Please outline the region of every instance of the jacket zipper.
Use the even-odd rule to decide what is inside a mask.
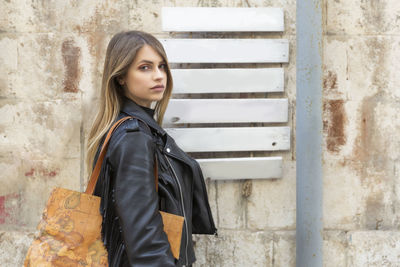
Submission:
[[[188,265],[188,256],[187,252],[188,244],[188,229],[186,217],[185,212],[183,197],[182,192],[181,186],[179,180],[173,167],[169,160],[165,154],[163,154],[172,170],[175,178],[178,184],[179,189],[181,198],[181,202],[184,218],[185,225],[186,231],[186,245],[185,249],[186,261],[186,265]]]
[[[209,205],[207,205],[207,209],[210,221],[209,221],[211,226],[214,228],[214,233],[212,234],[216,237],[218,237],[218,230],[215,226],[214,222],[211,220],[212,216],[211,215],[211,211]],[[201,186],[202,184],[203,194],[207,193],[206,192],[206,190],[204,182],[204,177],[201,177],[203,176],[199,174],[202,179]],[[175,155],[171,155],[174,157],[182,161],[186,161],[180,157],[179,157]],[[200,166],[197,167],[200,168]]]

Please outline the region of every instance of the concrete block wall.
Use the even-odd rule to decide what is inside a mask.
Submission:
[[[137,29],[147,31],[161,38],[176,37],[161,31],[161,6],[245,7],[282,7],[285,13],[285,30],[283,34],[198,34],[199,37],[222,37],[287,38],[290,42],[290,62],[285,65],[285,97],[289,97],[289,125],[292,129],[291,151],[255,155],[282,155],[284,159],[283,179],[222,181],[206,180],[212,210],[219,230],[219,237],[195,235],[197,266],[296,266],[296,142],[295,138],[296,76],[296,0],[262,0],[143,1],[4,1],[0,3],[0,85],[1,138],[0,163],[2,168],[0,192],[0,266],[21,266],[51,189],[57,186],[83,191],[87,182],[85,166],[85,142],[97,101],[96,93],[100,88],[101,76],[106,46],[112,35],[121,30]],[[400,183],[399,179],[400,129],[400,92],[396,67],[399,60],[399,28],[400,4],[394,0],[381,1],[327,0],[323,2],[324,44],[323,110],[324,230],[324,266],[400,266],[399,223]],[[178,37],[191,38],[189,34]]]

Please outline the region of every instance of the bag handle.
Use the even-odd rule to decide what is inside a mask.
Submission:
[[[122,118],[115,123],[113,125],[108,132],[104,142],[92,173],[87,186],[85,193],[88,194],[92,195],[100,173],[102,163],[106,153],[110,139],[112,134],[119,125],[123,122],[128,119],[131,119],[135,116],[127,116]],[[156,190],[158,193],[158,162],[156,154],[155,157],[154,172],[155,180]],[[149,129],[150,130],[149,126],[142,120],[136,117],[139,121],[140,120],[145,123],[145,124]]]

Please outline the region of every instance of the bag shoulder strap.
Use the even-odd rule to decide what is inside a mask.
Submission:
[[[120,126],[125,120],[133,118],[134,116],[126,116],[115,122],[108,132],[103,144],[95,166],[93,170],[86,189],[84,193],[92,195],[100,173],[102,163],[107,151],[108,145],[112,134],[118,126]],[[157,157],[155,154],[154,175],[155,177],[156,191],[158,191],[158,164]],[[145,123],[146,126],[150,129],[148,125],[142,120],[136,117],[135,117]]]

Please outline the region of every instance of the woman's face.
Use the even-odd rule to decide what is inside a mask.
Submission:
[[[138,104],[143,106],[150,107],[152,102],[162,100],[167,81],[166,64],[162,57],[149,45],[145,45],[139,49],[134,60],[129,68],[126,77],[119,82],[125,85],[125,95]],[[152,89],[152,87],[162,85],[162,88],[158,88]]]

